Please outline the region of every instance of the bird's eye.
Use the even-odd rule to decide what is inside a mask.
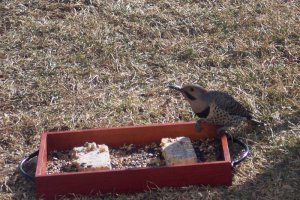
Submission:
[[[194,88],[190,88],[190,91],[193,92],[194,90]]]

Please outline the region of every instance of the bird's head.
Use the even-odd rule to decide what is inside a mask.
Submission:
[[[175,90],[179,91],[186,99],[187,100],[190,102],[194,101],[201,98],[202,95],[207,92],[204,88],[196,84],[189,84],[181,87],[177,85],[169,85],[168,87]]]

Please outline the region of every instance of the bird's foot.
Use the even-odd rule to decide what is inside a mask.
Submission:
[[[201,120],[197,120],[195,126],[195,128],[197,132],[202,132],[200,131],[204,129],[201,127],[202,120],[201,122]]]
[[[228,138],[232,138],[232,136],[228,130],[228,127],[221,127],[217,129],[216,134],[218,138],[220,138],[223,132],[224,133],[225,133]]]

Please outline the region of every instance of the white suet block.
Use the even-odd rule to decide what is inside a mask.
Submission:
[[[94,143],[85,143],[84,146],[78,147],[74,147],[71,154],[72,160],[73,158],[72,163],[77,166],[78,171],[86,171],[105,170],[109,170],[113,167],[111,167],[111,163],[108,146],[103,144],[99,145],[93,142]]]
[[[166,165],[188,164],[189,164],[198,162],[197,161],[197,157],[191,141],[189,138],[185,137],[179,137],[175,138],[162,138],[161,143],[162,150],[162,154],[165,159]]]

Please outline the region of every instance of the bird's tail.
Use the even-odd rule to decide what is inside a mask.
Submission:
[[[266,125],[264,122],[259,121],[256,119],[252,119],[254,118],[250,119],[249,118],[248,123],[249,125],[254,126],[262,127]]]

